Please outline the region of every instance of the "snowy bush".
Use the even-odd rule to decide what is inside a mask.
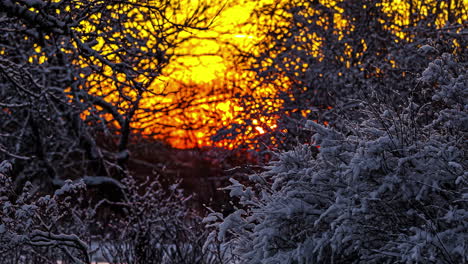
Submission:
[[[186,206],[188,199],[176,185],[170,186],[168,190],[159,184],[157,179],[141,183],[129,176],[123,180],[124,198],[120,201],[100,200],[96,205],[85,197],[86,182],[102,180],[107,178],[87,178],[75,182],[68,180],[64,182],[62,187],[56,190],[53,195],[45,195],[38,192],[38,188],[27,182],[19,193],[14,190],[12,179],[8,175],[12,168],[9,162],[5,161],[0,164],[0,249],[1,263],[32,263],[56,263],[58,259],[64,263],[90,263],[97,260],[112,263],[221,263],[224,257],[219,245],[205,242],[208,233],[204,229],[200,218]]]
[[[126,188],[126,200],[121,202],[113,202],[106,200],[101,201],[96,207],[112,204],[118,206],[124,210],[124,216],[110,220],[106,226],[101,226],[104,235],[97,238],[102,259],[110,263],[187,263],[219,263],[221,254],[219,248],[212,244],[208,245],[204,248],[207,233],[202,226],[200,217],[188,208],[186,204],[189,199],[183,195],[177,184],[170,186],[168,192],[164,190],[157,180],[152,179],[142,183],[137,183],[133,178],[129,177],[122,181]]]
[[[76,198],[85,187],[83,182],[75,183],[68,181],[52,195],[37,196],[37,190],[30,182],[26,183],[19,194],[15,193],[11,179],[6,175],[11,168],[10,162],[4,161],[0,167],[0,252],[2,263],[54,263],[58,260],[64,260],[68,263],[90,263],[87,243],[80,239],[72,230],[70,226],[78,224],[75,220],[74,213],[79,202]]]
[[[466,263],[468,254],[468,198],[467,147],[466,138],[468,126],[468,79],[467,62],[463,54],[458,57],[445,53],[430,63],[417,81],[419,87],[427,96],[418,96],[417,102],[410,96],[399,98],[403,102],[397,104],[389,100],[364,100],[354,111],[362,118],[354,120],[338,120],[346,130],[325,126],[308,120],[306,125],[313,133],[312,144],[301,145],[291,150],[280,154],[262,173],[250,176],[250,184],[244,185],[233,179],[232,185],[226,188],[233,197],[239,198],[240,207],[226,217],[219,213],[212,213],[205,220],[217,228],[217,239],[233,249],[243,263]]]

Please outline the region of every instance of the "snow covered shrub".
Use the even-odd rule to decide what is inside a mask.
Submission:
[[[74,220],[74,210],[79,202],[76,198],[78,193],[84,189],[83,182],[72,183],[68,181],[52,195],[38,196],[35,189],[31,183],[27,182],[19,194],[15,193],[11,179],[6,175],[11,168],[9,162],[5,161],[0,164],[0,257],[1,263],[51,263],[55,264],[57,260],[62,260],[66,263],[90,263],[87,244],[71,231],[70,225],[78,225]]]
[[[219,263],[219,257],[215,254],[220,254],[216,245],[209,245],[204,249],[205,239],[208,234],[204,229],[198,216],[187,207],[186,202],[190,199],[183,195],[177,184],[170,186],[168,191],[164,190],[157,180],[152,179],[142,183],[137,183],[131,176],[122,180],[125,187],[126,200],[121,202],[114,202],[103,200],[96,208],[109,204],[120,206],[124,211],[124,215],[113,220],[101,226],[105,235],[96,237],[102,258],[111,263],[188,263]]]
[[[0,263],[11,264],[55,263],[60,260],[64,263],[90,263],[97,260],[112,263],[202,263],[220,263],[222,259],[222,252],[218,245],[204,242],[208,234],[204,229],[200,218],[186,207],[187,199],[177,185],[171,186],[168,191],[155,179],[139,184],[131,175],[122,180],[121,188],[124,192],[122,201],[112,201],[104,199],[95,204],[87,199],[84,192],[88,183],[97,181],[110,180],[106,177],[86,177],[82,180],[74,182],[68,180],[52,195],[39,195],[38,188],[27,182],[20,193],[15,193],[13,181],[8,175],[12,168],[9,162],[5,161],[0,164]],[[109,210],[110,207],[119,208],[120,212]]]
[[[327,127],[308,120],[307,125],[313,133],[312,141],[315,145],[302,145],[281,154],[260,174],[250,176],[251,186],[246,186],[232,179],[232,185],[226,188],[233,197],[239,197],[241,207],[226,217],[219,213],[212,213],[205,220],[217,228],[217,239],[233,249],[243,263],[468,263],[468,196],[467,149],[466,137],[468,130],[468,78],[467,61],[464,53],[457,57],[444,53],[432,62],[418,79],[419,89],[427,96],[419,96],[417,104],[411,96],[399,98],[404,102],[396,104],[389,100],[369,100],[364,102],[355,110],[362,119],[356,120],[340,120],[347,129],[343,132],[336,128]]]

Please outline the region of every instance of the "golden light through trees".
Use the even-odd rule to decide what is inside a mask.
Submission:
[[[190,105],[186,108],[174,109],[169,114],[163,113],[158,117],[149,117],[163,126],[152,126],[150,120],[148,124],[142,124],[144,134],[153,135],[157,138],[168,141],[174,147],[185,148],[211,146],[233,147],[232,142],[219,142],[214,144],[210,137],[214,135],[217,129],[230,124],[238,113],[244,110],[236,102],[235,94],[241,92],[239,81],[248,78],[249,73],[237,65],[235,57],[242,53],[251,51],[253,44],[258,38],[251,29],[256,25],[248,21],[255,7],[260,3],[256,1],[246,1],[242,3],[223,3],[223,9],[217,16],[208,30],[193,30],[180,33],[189,40],[180,45],[174,52],[174,56],[164,71],[157,85],[169,90],[186,91],[161,98],[149,97],[142,103],[155,105],[177,101],[186,102],[190,101]],[[265,133],[260,126],[256,126],[253,132],[257,134]],[[262,122],[256,119],[256,123]]]
[[[234,143],[229,141],[213,142],[211,138],[219,128],[228,126],[233,122],[246,122],[240,117],[245,109],[241,106],[239,94],[251,91],[249,86],[260,86],[264,88],[251,90],[263,98],[274,98],[273,94],[283,87],[287,87],[292,80],[287,77],[280,77],[272,83],[259,83],[249,70],[249,63],[239,65],[237,57],[245,53],[256,54],[255,45],[263,40],[262,32],[255,29],[268,19],[278,19],[277,23],[282,23],[282,19],[289,19],[281,14],[265,14],[252,21],[252,13],[259,6],[276,4],[280,7],[289,1],[252,1],[229,1],[218,3],[210,2],[206,10],[215,17],[208,30],[194,29],[167,33],[176,35],[183,40],[177,48],[166,47],[173,55],[157,79],[149,80],[143,75],[137,79],[143,82],[151,82],[151,91],[145,93],[140,103],[145,108],[164,108],[164,111],[150,113],[143,111],[136,113],[140,120],[135,123],[133,129],[141,131],[145,135],[166,141],[175,147],[184,148],[211,146],[233,147]],[[392,13],[395,20],[392,27],[387,29],[393,32],[400,39],[412,37],[403,30],[404,26],[415,23],[432,12],[428,8],[440,8],[447,10],[437,17],[435,22],[438,26],[442,26],[451,19],[452,1],[430,1],[420,2],[397,0],[382,1],[382,10],[387,13]],[[152,29],[160,18],[140,17],[131,34],[138,34],[148,38],[148,52],[153,45],[158,45],[157,38],[152,38]],[[250,135],[244,135],[244,140],[265,133],[267,129],[275,129],[275,116],[261,116],[251,119]],[[317,1],[323,5],[337,10],[333,17],[337,38],[343,37],[342,30],[352,30],[348,22],[340,16],[345,11],[338,5],[339,1]],[[311,56],[320,58],[321,39],[312,33],[302,42],[309,43],[302,48]],[[89,82],[100,82],[103,89],[94,91],[100,95],[108,93],[107,101],[118,101],[115,94],[105,89],[111,87],[116,83],[105,83],[101,76],[89,76]],[[351,46],[345,49],[341,59],[349,66],[355,57],[363,56],[367,43],[363,42],[361,51],[354,51]],[[120,47],[105,40],[97,42],[94,49],[109,49],[109,59],[118,62],[119,58],[111,54]],[[198,5],[200,1],[181,1],[179,12],[194,12],[192,6]],[[282,102],[273,99],[269,103],[272,113]],[[143,62],[138,67],[157,67],[151,62]],[[306,12],[315,12],[311,2],[307,4]],[[123,10],[134,13],[135,17],[139,16],[138,10]],[[466,22],[468,18],[465,14],[458,17]],[[93,31],[93,25],[86,25],[86,30]],[[118,81],[125,82],[126,78],[123,74]],[[328,22],[324,17],[322,26],[326,27]],[[468,0],[463,0],[464,10],[468,4]],[[174,12],[170,17],[177,19],[178,14]],[[307,63],[297,66],[307,68]],[[126,95],[132,97],[138,95],[130,93]],[[464,21],[451,21],[462,24]]]

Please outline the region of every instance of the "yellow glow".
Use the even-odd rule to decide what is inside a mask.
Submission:
[[[237,34],[235,35],[234,36],[234,37],[239,38],[246,38],[253,39],[254,37],[254,36],[242,34]]]
[[[228,47],[229,43],[237,45],[242,51],[259,52],[251,49],[255,43],[261,41],[263,37],[256,29],[256,24],[261,24],[272,18],[268,16],[260,17],[258,21],[249,21],[252,12],[258,5],[278,3],[280,7],[289,0],[245,0],[238,3],[229,2],[209,30],[190,30],[179,32],[179,37],[192,37],[183,43],[175,50],[175,55],[164,70],[163,75],[149,87],[155,94],[159,94],[165,89],[175,91],[184,86],[189,87],[189,91],[194,93],[185,96],[194,98],[193,106],[182,111],[176,108],[169,116],[165,113],[149,115],[143,111],[136,114],[144,122],[135,125],[146,134],[168,134],[169,138],[159,138],[168,141],[174,146],[184,148],[198,146],[214,145],[210,138],[216,129],[234,122],[244,125],[243,120],[236,120],[236,114],[244,110],[233,94],[239,91],[231,83],[237,80],[248,82],[253,86],[258,85],[255,76],[238,68],[234,63],[232,51]],[[388,29],[401,39],[411,37],[401,29],[410,24],[410,5],[405,0],[384,0],[381,7],[385,12],[394,14],[394,25]],[[109,102],[118,103],[120,99],[116,89],[117,84],[100,75],[86,76],[88,82],[95,87],[91,92],[102,97]],[[130,26],[137,29],[138,37],[148,38],[146,52],[156,46],[159,41],[151,35],[154,25],[143,17],[142,10],[125,8],[121,12],[127,12],[135,18],[135,22]],[[319,0],[319,4],[337,10],[333,17],[334,25],[339,40],[343,39],[345,30],[354,30],[343,17],[344,10],[338,5],[339,0]],[[157,96],[146,93],[140,103],[143,108],[159,109],[178,101],[184,101],[184,94],[173,94],[166,96]],[[310,56],[320,59],[323,39],[320,39],[316,33],[310,33],[299,40],[305,45],[296,49],[305,49]],[[272,96],[280,89],[288,87],[293,80],[282,78],[255,90],[252,96],[257,98]],[[275,117],[253,118],[253,125],[249,131],[253,136],[263,134],[276,127]],[[119,57],[113,53],[120,48],[99,36],[93,49],[100,51],[108,60],[119,63]],[[368,44],[361,40],[362,50],[358,51],[347,45],[344,52],[338,59],[347,67],[351,67],[351,62],[365,54]],[[98,29],[92,23],[101,20],[101,14],[95,14],[80,24],[85,32],[94,32]],[[176,21],[191,12],[193,8],[200,1],[181,0],[187,7],[184,12],[171,14]],[[428,0],[418,11],[419,17],[427,17],[439,0]],[[34,46],[36,54],[28,60],[32,62],[44,63],[46,58],[40,46]],[[299,73],[307,69],[309,64],[299,61],[291,61],[289,66]],[[448,13],[444,13],[436,19],[437,26],[443,26],[447,20]],[[138,66],[147,69],[156,68],[153,62],[143,62]],[[281,101],[267,102],[272,111],[281,105]],[[305,12],[319,12],[311,7],[312,1],[305,3]],[[128,81],[126,75],[121,74],[116,76],[119,83]],[[110,76],[114,74],[110,67],[104,66],[104,75]],[[124,89],[123,93],[130,97],[137,97],[134,91]],[[233,142],[220,142],[218,146],[233,147]],[[272,59],[265,61],[263,67],[272,66],[275,54]],[[196,123],[199,127],[193,130],[187,129],[191,123]],[[142,75],[136,77],[139,81],[148,82],[147,78]],[[118,106],[125,109],[129,107],[126,102],[121,102]],[[464,14],[458,24],[468,20],[467,14]],[[153,123],[160,123],[167,127],[165,131]],[[318,23],[326,26],[327,21],[325,17]],[[468,0],[463,0],[464,7],[468,6]],[[101,64],[95,58],[91,63]],[[393,67],[397,66],[394,61],[390,61]],[[287,14],[285,19],[289,19],[291,15]],[[70,6],[64,10],[70,12]],[[85,68],[86,62],[80,62]],[[307,112],[301,114],[307,116]],[[127,32],[131,35],[136,33]]]

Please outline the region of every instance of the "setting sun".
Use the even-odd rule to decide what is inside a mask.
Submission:
[[[190,28],[176,33],[178,37],[184,39],[173,51],[171,58],[158,78],[151,81],[149,92],[145,94],[140,103],[143,108],[153,109],[155,113],[137,112],[140,121],[133,124],[133,128],[157,139],[170,143],[173,147],[184,148],[211,146],[233,146],[233,142],[225,141],[213,142],[212,138],[220,128],[225,128],[234,123],[246,125],[241,116],[250,114],[242,107],[241,98],[246,93],[253,93],[252,98],[272,98],[280,90],[287,90],[294,80],[309,68],[309,62],[291,61],[287,66],[293,67],[295,76],[280,76],[274,80],[259,84],[257,77],[250,70],[251,66],[247,60],[239,64],[237,59],[244,54],[258,54],[258,44],[262,42],[265,36],[256,28],[271,17],[264,15],[252,16],[255,8],[264,5],[288,6],[288,1],[266,1],[250,1],[228,2],[220,6],[210,6],[212,17],[209,27],[200,29]],[[405,1],[395,0],[382,2],[381,7],[384,12],[393,13],[396,20],[388,30],[401,39],[410,37],[401,29],[412,22],[407,12],[410,7]],[[354,30],[343,16],[344,9],[340,5],[341,1],[321,0],[319,4],[336,11],[333,17],[337,41],[343,41],[344,33]],[[257,119],[242,137],[245,139],[265,134],[269,130],[273,130],[277,127],[274,115]],[[301,40],[307,48],[298,47],[312,57],[322,60],[321,50],[325,39],[310,31]],[[135,9],[127,10],[138,18],[136,28],[143,37],[148,38],[148,51],[158,41],[150,35],[155,21],[148,21]],[[361,38],[362,50],[356,51],[351,46],[346,44],[343,53],[337,57],[349,69],[352,63],[357,63],[367,50],[368,43]],[[93,49],[104,50],[111,54],[119,48],[115,45],[105,43],[103,39],[99,39]],[[93,91],[101,95],[106,94],[106,100],[111,102],[120,100],[118,94],[111,92],[115,87],[107,91],[101,90]],[[286,50],[275,50],[260,67],[272,67],[277,55]],[[268,105],[272,114],[283,102],[279,99],[263,102]],[[290,17],[275,13],[278,25],[286,24]],[[104,84],[108,81],[99,76],[90,75],[89,81]],[[195,3],[188,1],[180,4],[188,6],[185,12],[192,13]],[[91,32],[95,27],[85,20],[82,25]],[[439,26],[446,22],[447,16],[439,16],[437,22]],[[175,104],[184,105],[183,109],[176,109],[168,111],[159,109],[170,109]],[[310,7],[311,3],[303,4],[312,15],[317,11]],[[143,75],[138,77],[142,82],[150,81]],[[108,76],[113,74],[110,67],[105,67]],[[125,75],[121,75],[118,80],[122,82],[126,81]],[[116,82],[108,82],[107,87],[114,87]],[[319,25],[325,26],[326,20],[320,19]],[[426,17],[428,10],[422,10],[421,16]],[[306,117],[311,110],[301,110]],[[140,67],[156,67],[156,64],[149,64]],[[118,57],[110,55],[111,60],[118,61]],[[175,20],[183,15],[174,13]],[[398,66],[391,60],[393,69]],[[252,87],[257,87],[254,93],[250,91]],[[132,92],[128,96],[135,97],[136,93]],[[98,14],[91,19],[99,19]],[[121,107],[127,107],[124,102]],[[376,68],[377,74],[381,70]]]

